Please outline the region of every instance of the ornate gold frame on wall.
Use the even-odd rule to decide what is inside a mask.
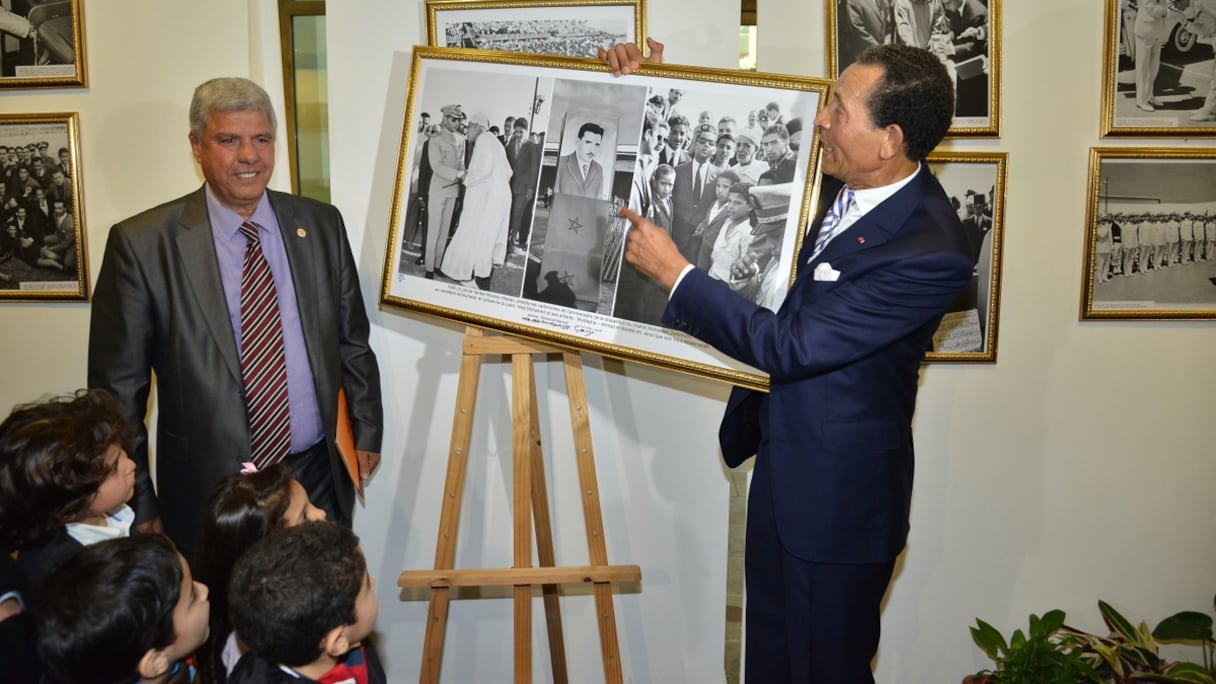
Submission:
[[[427,45],[434,47],[462,47],[443,45],[439,39],[440,14],[451,12],[475,12],[487,19],[491,17],[500,21],[508,21],[521,15],[521,11],[530,11],[544,13],[552,12],[553,19],[567,19],[591,8],[611,8],[632,12],[633,36],[626,35],[624,42],[633,42],[642,46],[646,37],[645,28],[646,0],[429,0],[425,0]],[[536,54],[558,54],[545,52]]]
[[[1003,251],[1007,152],[961,152],[939,151],[929,155],[926,161],[931,166],[947,165],[945,170],[934,170],[947,193],[957,197],[967,190],[976,190],[979,195],[991,189],[991,229],[981,236],[974,288],[967,290],[966,307],[975,299],[974,319],[968,307],[947,314],[934,337],[934,347],[926,355],[926,362],[959,362],[996,363]],[[967,165],[993,166],[991,177],[985,175],[983,179],[969,179],[963,183],[955,183],[949,171]],[[970,341],[977,332],[980,338],[978,348]]]
[[[88,86],[83,8],[83,0],[57,0],[36,5],[30,10],[28,18],[34,27],[34,35],[28,38],[17,38],[5,33],[0,33],[0,51],[5,50],[8,41],[32,41],[28,48],[35,64],[16,65],[23,72],[12,76],[0,76],[0,90],[44,88],[82,88]],[[71,62],[60,61],[70,56]]]
[[[0,301],[87,301],[89,297],[89,286],[83,189],[79,150],[78,113],[42,113],[38,114],[0,114],[0,146],[11,146],[45,139],[49,135],[64,135],[71,171],[67,178],[71,194],[74,235],[75,265],[63,274],[64,279],[59,280],[43,277],[56,274],[51,267],[28,263],[18,254],[9,254],[0,264]],[[47,153],[58,152],[58,146],[52,144]],[[38,277],[21,280],[20,273]],[[0,230],[7,230],[7,226],[0,226]]]
[[[1212,289],[1211,276],[1216,263],[1216,148],[1166,148],[1122,147],[1091,148],[1080,310],[1080,320],[1216,320],[1216,293],[1209,300],[1179,301],[1193,296],[1177,287],[1194,283],[1196,291]],[[1146,236],[1150,241],[1146,246],[1138,218],[1156,214],[1167,216],[1204,216],[1204,245],[1194,245],[1193,219],[1182,219],[1176,227],[1169,222],[1159,230],[1155,228]],[[1106,216],[1112,218],[1108,246],[1111,256],[1105,266],[1101,258],[1099,224]],[[1137,231],[1133,249],[1128,247],[1127,229]],[[1189,250],[1182,234],[1183,227],[1192,231]],[[1169,242],[1169,230],[1175,231],[1176,242]],[[1162,197],[1157,190],[1167,190],[1173,197]],[[1170,298],[1170,287],[1179,295]]]
[[[1189,119],[1190,114],[1202,107],[1208,91],[1189,92],[1185,100],[1163,99],[1159,109],[1147,113],[1135,107],[1134,67],[1123,71],[1132,73],[1131,98],[1120,97],[1120,62],[1125,56],[1134,66],[1135,40],[1131,35],[1135,21],[1135,11],[1124,6],[1126,0],[1106,0],[1104,27],[1101,126],[1101,136],[1105,138],[1122,137],[1140,137],[1197,138],[1216,137],[1216,121],[1194,122]],[[1173,59],[1186,61],[1186,56],[1178,53],[1177,45],[1187,45],[1187,54],[1196,49],[1212,50],[1209,43],[1200,44],[1194,35],[1186,31],[1186,23],[1181,12],[1171,11],[1167,24],[1168,37],[1162,51]],[[1190,87],[1182,83],[1180,74],[1176,90],[1181,91]],[[1215,72],[1209,75],[1209,89],[1214,87]],[[1128,115],[1119,115],[1116,109],[1123,109]],[[1176,95],[1161,94],[1163,98],[1172,98]],[[1179,38],[1180,33],[1190,38]]]

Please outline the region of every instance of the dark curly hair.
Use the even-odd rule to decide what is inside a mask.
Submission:
[[[854,63],[879,66],[885,71],[882,80],[874,86],[867,104],[874,127],[882,128],[894,124],[902,128],[906,155],[913,161],[922,161],[940,142],[949,128],[954,112],[954,88],[945,66],[934,54],[922,48],[903,45],[877,45],[864,50]]]
[[[205,684],[223,684],[227,675],[222,662],[222,655],[228,635],[232,630],[228,607],[228,586],[233,567],[240,556],[249,548],[272,531],[285,526],[284,516],[290,504],[293,478],[291,468],[283,462],[254,473],[230,475],[219,483],[210,496],[202,526],[200,549],[194,568],[197,579],[207,585],[210,591],[210,635],[196,655],[200,683]]]
[[[54,568],[35,592],[30,606],[39,636],[37,654],[50,671],[48,680],[61,684],[109,683],[124,684],[136,682],[139,660],[151,649],[163,649],[176,640],[172,617],[179,600],[183,578],[183,561],[167,538],[157,535],[138,535],[99,542],[80,549]]]
[[[309,522],[276,531],[253,546],[238,560],[233,571],[229,597],[232,621],[236,631],[253,652],[268,661],[293,667],[311,663],[319,657],[318,645],[331,629],[357,622],[357,598],[366,580],[366,563],[356,535],[349,529],[330,522]]]
[[[0,545],[11,551],[37,548],[62,538],[67,533],[63,523],[84,512],[111,470],[106,464],[106,452],[113,445],[126,446],[131,434],[123,418],[121,407],[113,396],[101,389],[82,390],[74,394],[49,398],[17,406],[0,425]]]

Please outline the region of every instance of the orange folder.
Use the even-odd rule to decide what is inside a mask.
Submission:
[[[349,414],[347,401],[344,389],[340,388],[338,395],[336,441],[341,458],[352,481],[361,503],[364,502],[364,494],[363,483],[359,473],[358,461]]]

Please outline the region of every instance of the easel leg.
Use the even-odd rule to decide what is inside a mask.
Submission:
[[[447,472],[445,482],[435,561],[435,569],[450,569],[454,567],[454,558],[463,491],[467,469],[467,455],[471,438],[473,414],[476,398],[481,356],[474,354],[466,354],[462,357]],[[422,684],[438,684],[439,678],[451,590],[447,587],[435,587],[432,592],[428,613],[420,678]],[[465,332],[468,337],[481,337],[482,330],[469,327]]]
[[[579,478],[591,566],[608,566],[598,486],[596,475],[589,419],[586,408],[586,391],[580,354],[568,351],[563,356]],[[595,582],[594,589],[606,683],[615,684],[623,682],[611,582]]]
[[[530,454],[532,459],[532,499],[539,567],[555,567],[556,563],[543,458],[540,439],[539,412],[535,382],[530,387],[531,420],[529,439]],[[544,604],[551,664],[555,684],[567,684],[568,675],[564,647],[564,639],[558,589],[557,584],[546,584],[541,587]]]
[[[532,451],[530,436],[532,421],[531,389],[535,383],[531,355],[515,353],[512,357],[513,387],[513,405],[514,465],[513,469],[514,545],[514,568],[532,567]],[[531,585],[516,585],[514,589],[515,609],[515,681],[519,684],[531,683],[531,640],[532,608]]]

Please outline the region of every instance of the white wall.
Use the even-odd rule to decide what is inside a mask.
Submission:
[[[985,664],[966,631],[979,615],[1006,631],[1025,624],[1027,613],[1062,607],[1078,627],[1100,629],[1096,600],[1106,598],[1134,619],[1154,620],[1178,610],[1210,608],[1216,557],[1207,526],[1214,513],[1216,421],[1209,418],[1216,367],[1209,359],[1215,338],[1211,322],[1077,322],[1088,149],[1098,141],[1102,7],[1088,0],[1004,2],[1002,138],[949,143],[950,149],[1010,152],[998,364],[926,367],[916,424],[919,459],[911,538],[888,598],[876,675],[880,682],[954,682]],[[412,44],[423,38],[421,1],[366,0],[329,3],[329,47],[333,196],[351,230],[386,386],[386,461],[355,521],[379,584],[381,648],[393,682],[417,680],[426,602],[398,600],[396,574],[432,565],[462,332],[457,325],[376,308]],[[727,388],[705,381],[588,356],[587,383],[610,560],[642,566],[642,589],[615,597],[624,670],[635,683],[721,681],[727,486],[714,439]],[[4,112],[79,111],[91,269],[95,276],[106,234],[113,221],[193,189],[200,180],[186,144],[186,111],[193,86],[214,75],[246,74],[275,86],[276,28],[266,0],[227,0],[205,3],[131,0],[86,6],[91,89],[0,94]],[[0,407],[83,385],[88,311],[86,304],[2,304]],[[493,363],[484,371],[457,564],[464,567],[509,565],[510,438],[508,372]],[[452,604],[443,681],[475,684],[511,681],[511,600],[467,599]],[[668,61],[727,67],[734,60],[736,8],[728,0],[651,0],[647,26],[667,44]],[[559,563],[576,564],[586,559],[559,367],[549,363],[538,373]],[[813,75],[823,73],[821,3],[761,0],[760,68]],[[599,679],[599,653],[589,596],[563,600],[570,667],[579,682]],[[548,681],[538,602],[535,680]],[[276,188],[289,185],[282,152]]]

